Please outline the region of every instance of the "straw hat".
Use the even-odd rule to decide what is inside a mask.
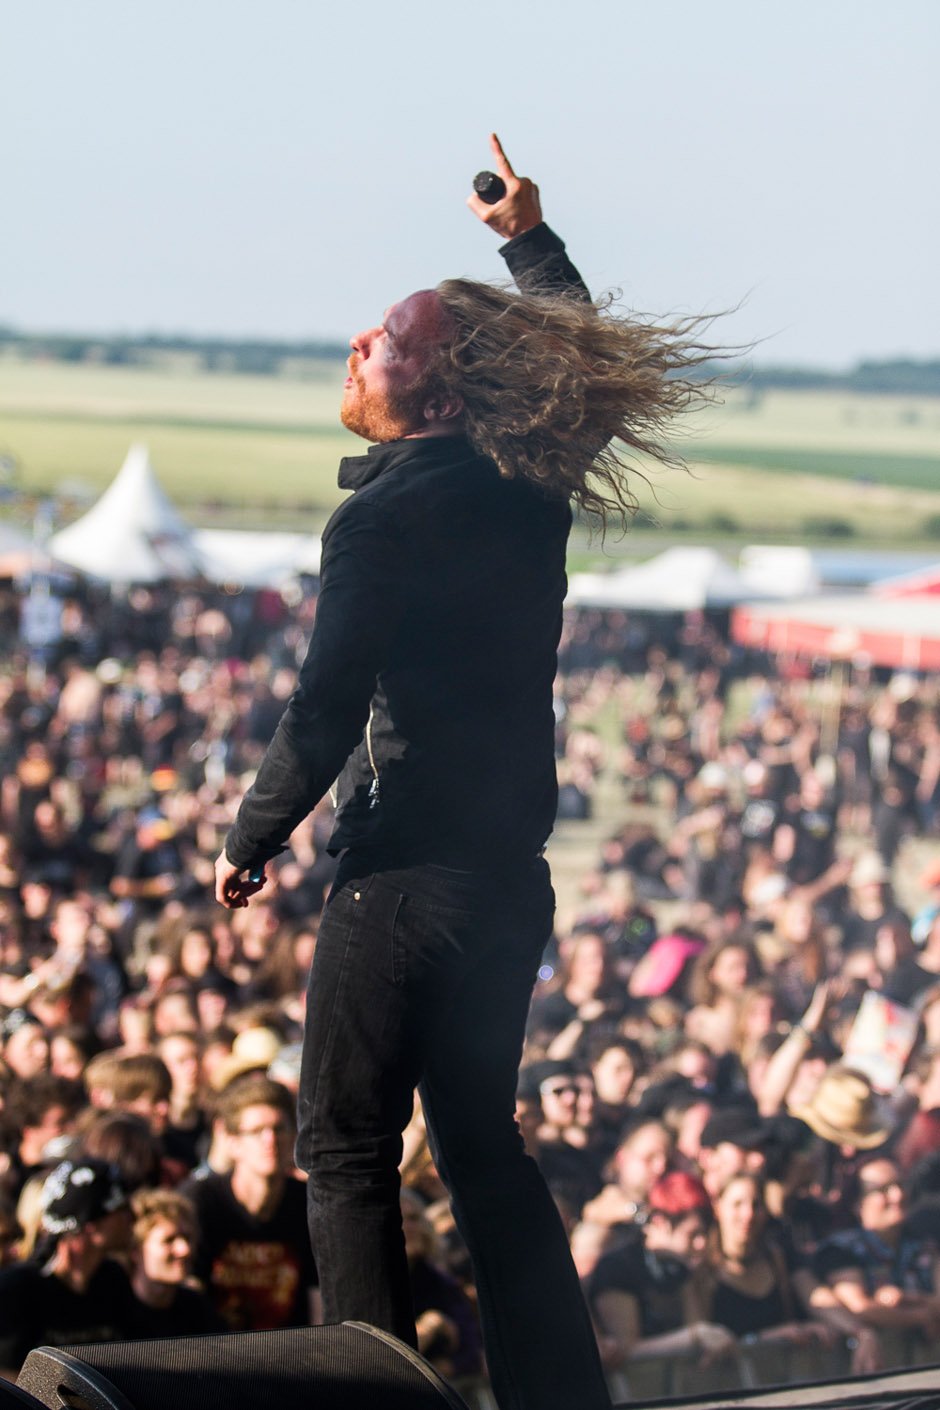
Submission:
[[[890,879],[890,871],[879,854],[872,851],[867,851],[859,855],[854,864],[849,880],[850,887],[859,887],[874,884],[886,884]]]
[[[881,1145],[890,1134],[890,1125],[885,1122],[869,1080],[861,1073],[837,1063],[825,1073],[811,1101],[804,1106],[790,1110],[790,1114],[804,1121],[816,1134],[833,1143],[857,1150],[866,1150]]]
[[[283,1047],[283,1039],[273,1030],[262,1026],[243,1029],[234,1039],[230,1055],[221,1062],[213,1078],[213,1086],[220,1091],[239,1075],[256,1069],[265,1071],[278,1055]]]

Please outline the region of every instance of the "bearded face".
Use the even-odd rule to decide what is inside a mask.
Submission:
[[[428,425],[427,408],[431,398],[432,366],[445,336],[446,324],[436,292],[424,289],[386,310],[381,324],[353,336],[340,418],[348,429],[372,442],[383,443],[425,432]]]
[[[423,376],[410,386],[395,386],[370,383],[362,373],[360,360],[354,352],[349,359],[350,376],[347,380],[340,412],[342,423],[355,434],[372,443],[382,444],[402,438],[424,427],[424,411],[428,390],[428,378]]]

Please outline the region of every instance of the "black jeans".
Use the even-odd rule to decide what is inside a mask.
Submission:
[[[472,1258],[490,1376],[501,1410],[593,1410],[610,1405],[591,1327],[560,1218],[536,1164],[526,1155],[514,1116],[516,1082],[529,1000],[555,906],[547,865],[541,858],[510,878],[425,866],[369,872],[362,860],[346,854],[323,917],[310,982],[299,1106],[298,1162],[309,1173],[308,1202],[311,1237],[319,1269],[325,1321],[363,1320],[414,1344],[415,1330],[399,1208],[401,1134],[412,1114],[414,1088],[419,1088],[435,1165],[451,1196],[455,1219]]]

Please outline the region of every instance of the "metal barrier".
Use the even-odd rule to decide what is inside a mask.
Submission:
[[[703,1368],[699,1351],[669,1356],[632,1358],[627,1367],[608,1373],[606,1382],[615,1406],[672,1398],[683,1399],[712,1394],[850,1378],[852,1343],[841,1338],[834,1347],[798,1346],[790,1342],[742,1338],[734,1354]],[[931,1365],[937,1358],[937,1346],[929,1344],[915,1333],[881,1332],[885,1369]],[[459,1379],[453,1384],[471,1410],[497,1410],[496,1400],[485,1376]]]

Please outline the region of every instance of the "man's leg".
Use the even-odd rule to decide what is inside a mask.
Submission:
[[[534,1162],[526,1156],[514,1118],[516,1081],[529,997],[551,921],[553,899],[544,862],[518,885],[430,866],[341,881],[323,915],[310,983],[300,1097],[299,1163],[307,1170],[311,1235],[320,1271],[325,1321],[364,1320],[413,1342],[414,1332],[398,1200],[401,1132],[412,1114],[413,1088],[420,1081],[439,1170],[452,1192],[456,1217],[475,1264],[490,1373],[502,1410],[593,1410],[609,1406],[592,1331],[557,1211]]]
[[[362,1320],[416,1345],[411,1292],[400,1219],[398,1166],[401,1158],[401,1133],[411,1116],[418,1073],[413,1069],[406,1034],[408,1016],[404,992],[392,982],[391,941],[398,898],[391,889],[374,886],[375,877],[364,876],[335,886],[321,922],[309,986],[299,1098],[298,1164],[308,1172],[308,1211],[311,1239],[320,1277],[324,1321]]]
[[[544,943],[550,932],[553,901],[545,863],[539,863],[520,885],[493,893],[485,941],[446,1008],[435,1014],[427,1042],[421,1096],[436,1166],[450,1193],[454,1215],[472,1258],[490,1375],[501,1410],[599,1410],[610,1405],[594,1335],[559,1214],[535,1162],[526,1154],[514,1116],[517,1078],[529,1001]]]

